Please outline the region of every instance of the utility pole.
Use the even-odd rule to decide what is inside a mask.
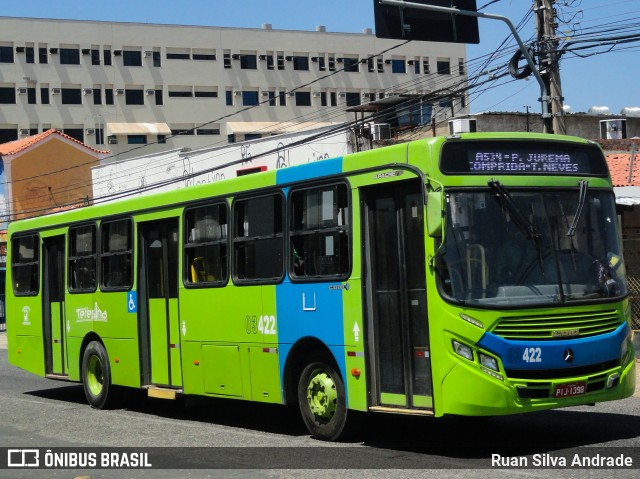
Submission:
[[[559,57],[558,48],[559,42],[556,35],[556,11],[554,7],[555,0],[536,0],[535,5],[537,36],[539,51],[540,74],[547,88],[550,98],[549,107],[552,120],[551,130],[546,133],[566,134],[566,128],[564,114],[562,89],[559,68]]]
[[[526,108],[526,132],[530,132],[530,126],[529,109],[532,108],[528,105],[523,106]]]

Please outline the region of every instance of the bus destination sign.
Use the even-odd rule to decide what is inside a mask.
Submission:
[[[599,148],[588,144],[570,144],[555,142],[536,143],[524,141],[458,141],[444,144],[442,152],[441,163],[442,172],[448,174],[560,175],[590,175],[605,176],[608,172],[605,160]]]
[[[486,151],[474,151],[468,153],[469,173],[533,173],[577,173],[582,170],[581,165],[588,159],[584,153],[572,154],[548,151],[542,152],[499,150],[494,149]]]

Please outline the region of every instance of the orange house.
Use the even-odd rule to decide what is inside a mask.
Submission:
[[[12,142],[0,144],[0,158],[3,162],[7,219],[12,220],[36,216],[92,203],[92,179],[91,168],[98,165],[100,160],[110,152],[95,149],[59,131],[52,129],[45,132]]]

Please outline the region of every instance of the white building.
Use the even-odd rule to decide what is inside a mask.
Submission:
[[[466,48],[459,44],[412,42],[394,49],[401,41],[378,39],[367,29],[361,34],[331,33],[318,26],[315,32],[275,30],[267,24],[255,29],[0,17],[0,143],[55,128],[92,146],[112,149],[114,161],[170,149],[214,147],[282,132],[284,123],[316,128],[353,119],[353,114],[345,111],[347,107],[398,94],[421,95],[448,87],[455,91],[466,78]],[[455,113],[468,113],[464,95],[452,99]]]

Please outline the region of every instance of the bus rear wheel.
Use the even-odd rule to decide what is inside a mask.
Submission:
[[[109,361],[107,353],[103,345],[97,341],[92,341],[87,346],[84,352],[82,364],[82,375],[84,392],[88,402],[93,408],[104,409],[114,405],[115,392],[111,382],[111,374]]]
[[[306,366],[300,376],[298,386],[298,401],[303,420],[310,433],[317,439],[328,441],[334,441],[343,436],[346,431],[348,412],[346,405],[346,400],[344,384],[338,372],[325,361],[313,361]]]

